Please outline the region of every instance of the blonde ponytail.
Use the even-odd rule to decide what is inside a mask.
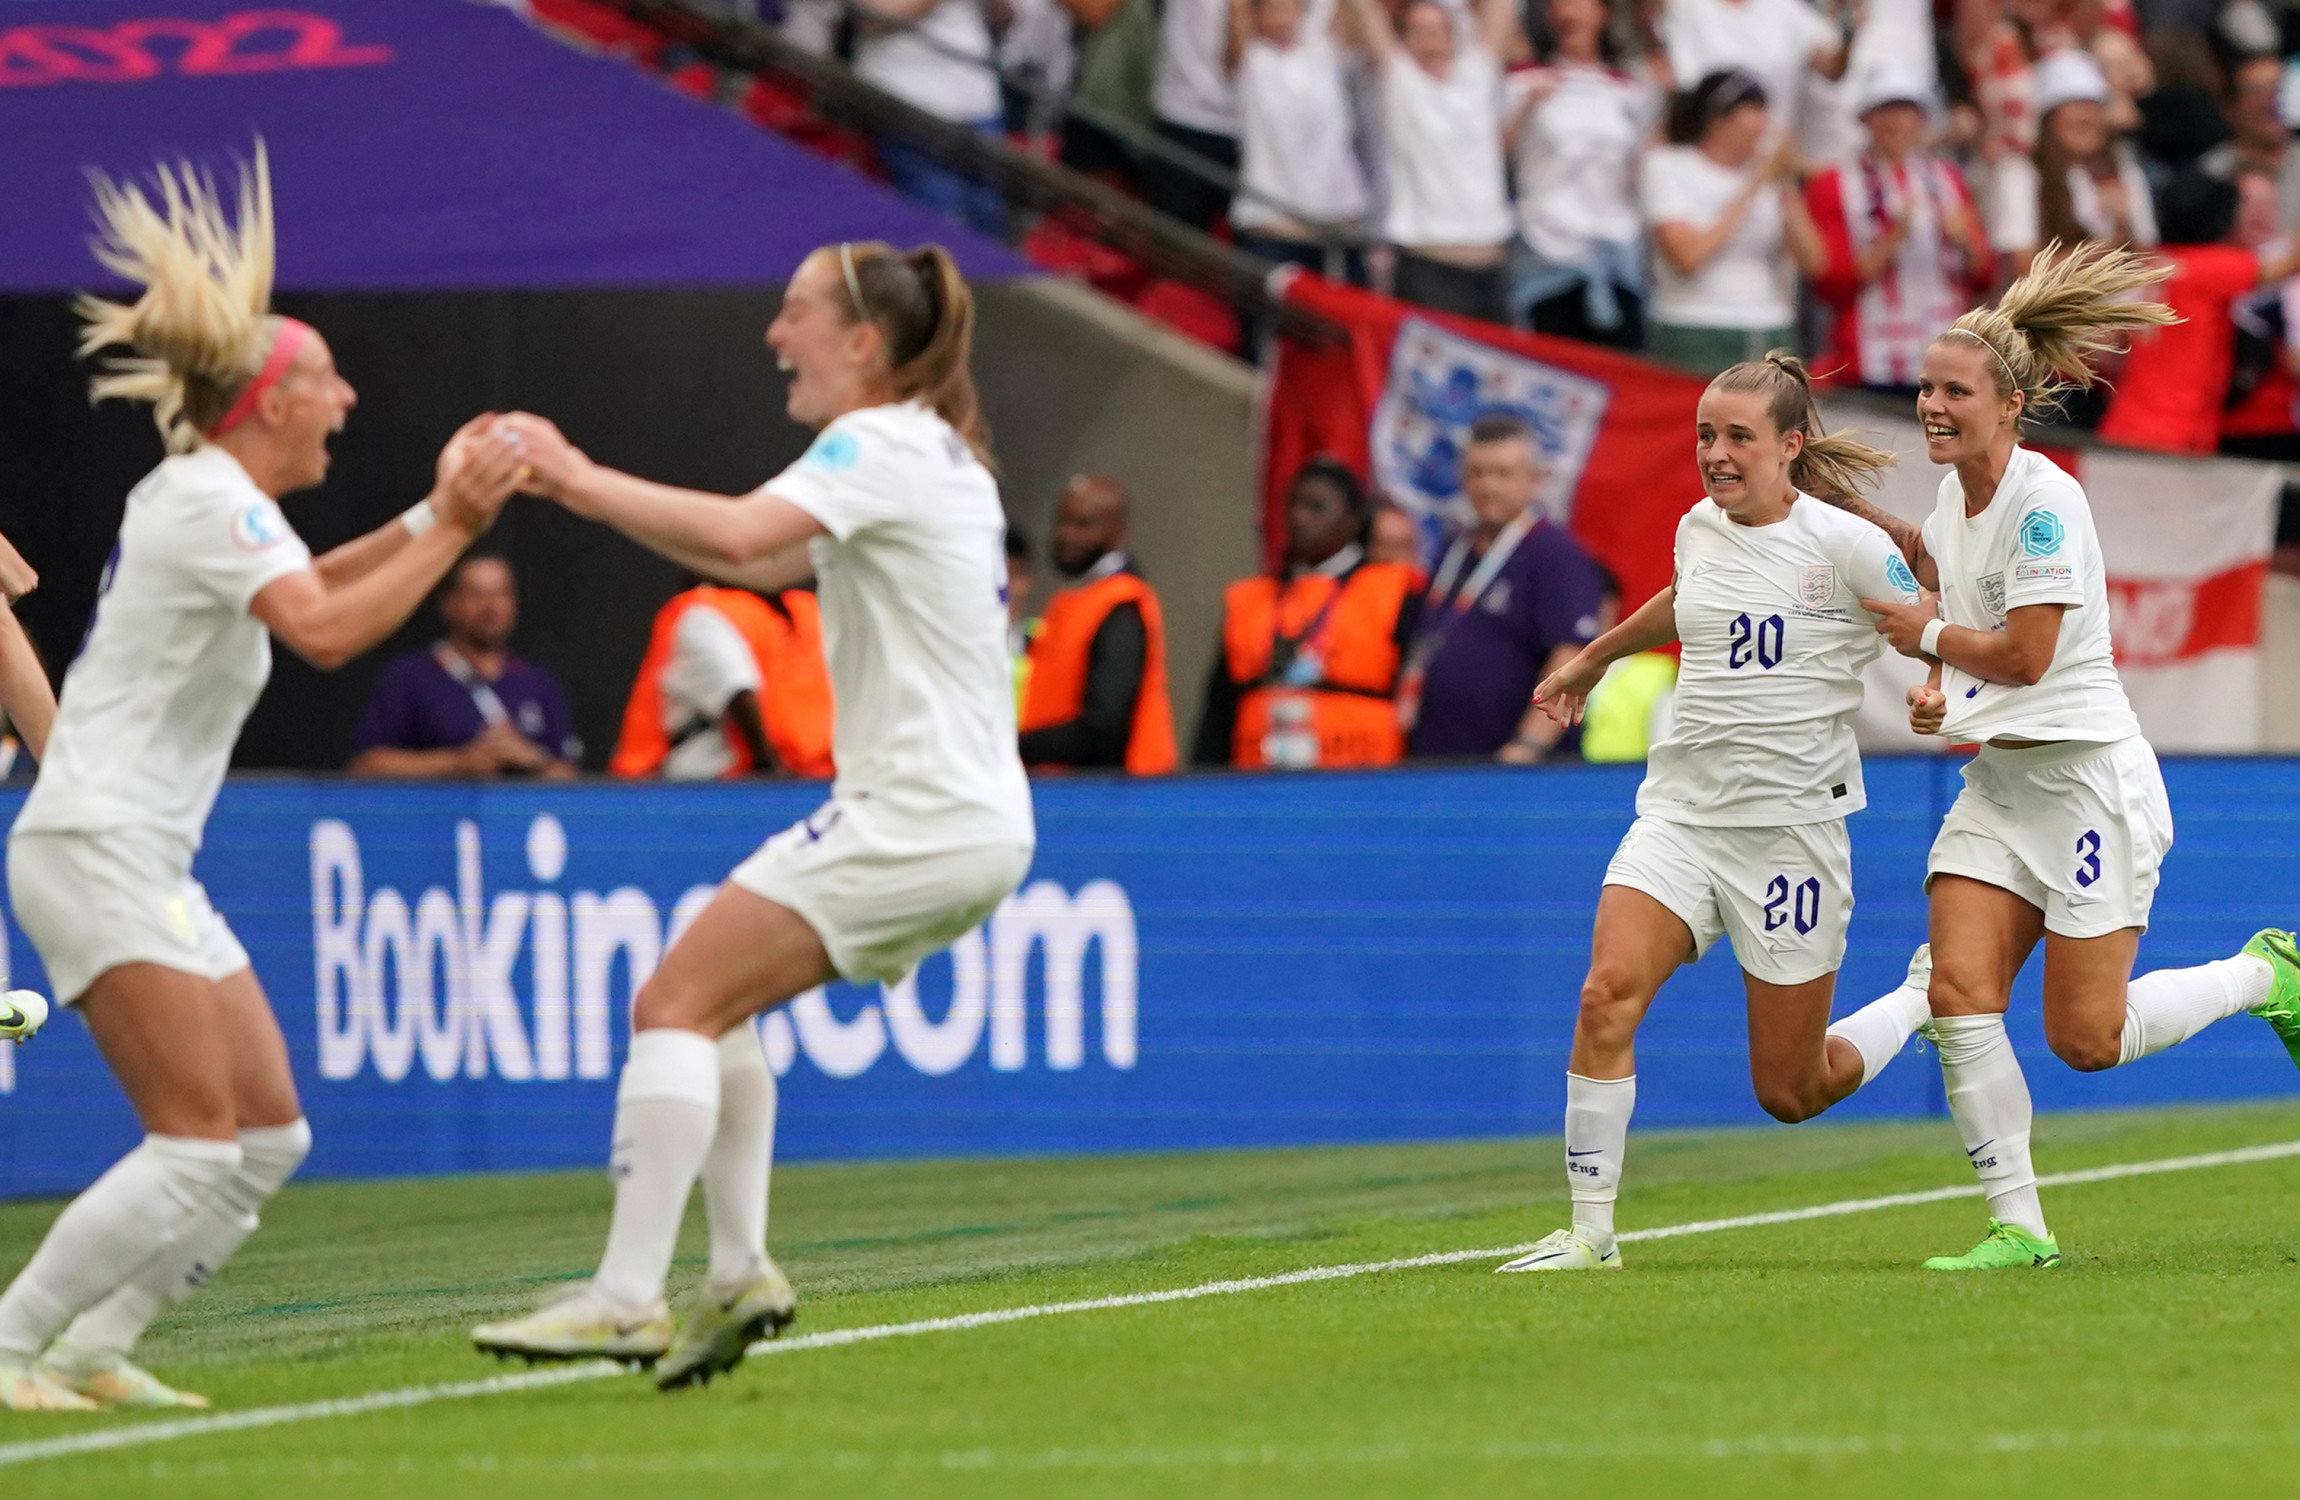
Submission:
[[[2127,249],[2088,241],[2065,249],[2057,240],[2039,253],[2030,271],[2008,287],[1995,306],[1966,312],[1937,341],[1980,343],[1993,357],[1988,364],[2000,400],[2018,390],[2024,398],[2024,417],[2050,412],[2071,389],[2088,388],[2097,380],[2090,359],[2122,347],[2118,335],[2180,321],[2169,307],[2134,296],[2162,282],[2171,269],[2160,261]]]
[[[214,180],[186,164],[159,167],[155,174],[156,202],[142,187],[91,173],[99,235],[91,245],[102,266],[144,289],[131,304],[83,294],[75,306],[84,325],[78,351],[83,358],[120,345],[135,353],[106,360],[89,385],[92,402],[115,398],[146,402],[171,453],[196,447],[202,431],[221,419],[261,368],[279,328],[268,312],[274,271],[274,234],[267,160],[259,140],[253,163],[238,174],[236,213],[227,214]]]
[[[1801,360],[1787,350],[1773,350],[1761,360],[1743,362],[1726,370],[1713,381],[1710,389],[1760,394],[1779,434],[1802,433],[1803,445],[1790,467],[1790,481],[1799,490],[1817,497],[1855,497],[1875,484],[1885,470],[1896,462],[1895,456],[1842,435],[1829,435],[1823,431],[1809,373]]]

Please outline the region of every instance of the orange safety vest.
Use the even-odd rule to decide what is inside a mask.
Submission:
[[[1402,658],[1395,638],[1400,611],[1417,588],[1416,570],[1399,564],[1368,563],[1339,580],[1311,572],[1288,581],[1262,576],[1237,581],[1226,589],[1223,642],[1229,676],[1241,689],[1233,743],[1233,761],[1242,768],[1272,765],[1267,745],[1274,728],[1315,735],[1315,764],[1322,767],[1385,765],[1401,760],[1405,743],[1392,698]],[[1317,677],[1303,685],[1274,680],[1273,660],[1280,637],[1295,641],[1294,660],[1317,662]]]
[[[673,648],[678,621],[688,609],[706,602],[733,623],[751,648],[761,672],[760,713],[770,746],[786,770],[804,778],[831,777],[834,706],[823,650],[819,605],[813,593],[794,589],[777,596],[781,608],[747,591],[704,585],[675,596],[659,612],[628,703],[609,771],[624,778],[656,775],[672,747],[663,720],[660,680]],[[721,726],[736,757],[730,776],[749,770],[752,756],[732,724]]]
[[[1156,592],[1139,576],[1121,572],[1079,587],[1061,590],[1049,601],[1030,646],[1030,673],[1019,727],[1024,733],[1076,719],[1083,707],[1091,646],[1095,635],[1114,608],[1130,602],[1139,608],[1147,636],[1145,668],[1125,756],[1125,769],[1137,775],[1166,774],[1177,768],[1178,756],[1167,682],[1166,647],[1162,615]]]

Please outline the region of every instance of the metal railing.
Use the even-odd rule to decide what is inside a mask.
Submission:
[[[800,47],[752,14],[713,0],[611,0],[616,9],[646,25],[693,59],[740,74],[764,76],[789,89],[826,121],[910,148],[955,174],[996,189],[1016,211],[1044,215],[1144,265],[1152,274],[1199,289],[1224,301],[1242,315],[1290,336],[1323,342],[1337,336],[1331,324],[1296,309],[1273,293],[1271,264],[1171,218],[1095,179],[1016,149],[1005,141],[932,114],[858,78],[843,64]],[[1207,180],[1234,188],[1234,181],[1197,156],[1118,119],[1069,103],[1071,116]],[[1038,81],[1001,74],[1026,92],[1045,93]]]

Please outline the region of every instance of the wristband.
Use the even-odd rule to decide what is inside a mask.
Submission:
[[[419,538],[438,522],[438,514],[428,497],[402,512],[399,519],[411,538]]]
[[[1946,625],[1945,621],[1936,617],[1928,621],[1921,631],[1919,643],[1921,652],[1939,659],[1939,642]]]

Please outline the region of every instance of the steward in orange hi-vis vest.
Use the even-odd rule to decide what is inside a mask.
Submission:
[[[1178,756],[1168,691],[1165,630],[1157,594],[1138,574],[1120,569],[1056,593],[1047,605],[1030,646],[1030,670],[1020,725],[1020,748],[1025,763],[1037,767],[1121,765],[1132,774],[1163,774],[1175,770]],[[1114,638],[1096,649],[1108,626]],[[1123,609],[1135,619],[1112,618]],[[1115,731],[1123,724],[1122,747]]]
[[[1264,576],[1240,580],[1226,589],[1222,647],[1227,674],[1240,689],[1231,743],[1232,763],[1241,767],[1326,767],[1388,765],[1402,759],[1404,739],[1392,699],[1402,656],[1399,638],[1400,614],[1418,591],[1416,570],[1395,564],[1360,564],[1338,579],[1325,572],[1306,572],[1284,581]]]
[[[767,745],[782,768],[796,776],[825,779],[833,774],[832,739],[834,708],[823,648],[819,608],[813,593],[794,588],[766,600],[745,590],[703,585],[673,597],[656,616],[646,654],[633,687],[609,770],[617,776],[642,777],[660,774],[673,748],[676,726],[666,725],[662,681],[675,649],[681,618],[698,604],[706,604],[735,627],[755,657],[761,686],[756,696]],[[723,734],[734,756],[726,775],[739,776],[751,770],[755,759],[746,737],[731,715],[714,724],[702,723],[685,732]]]

